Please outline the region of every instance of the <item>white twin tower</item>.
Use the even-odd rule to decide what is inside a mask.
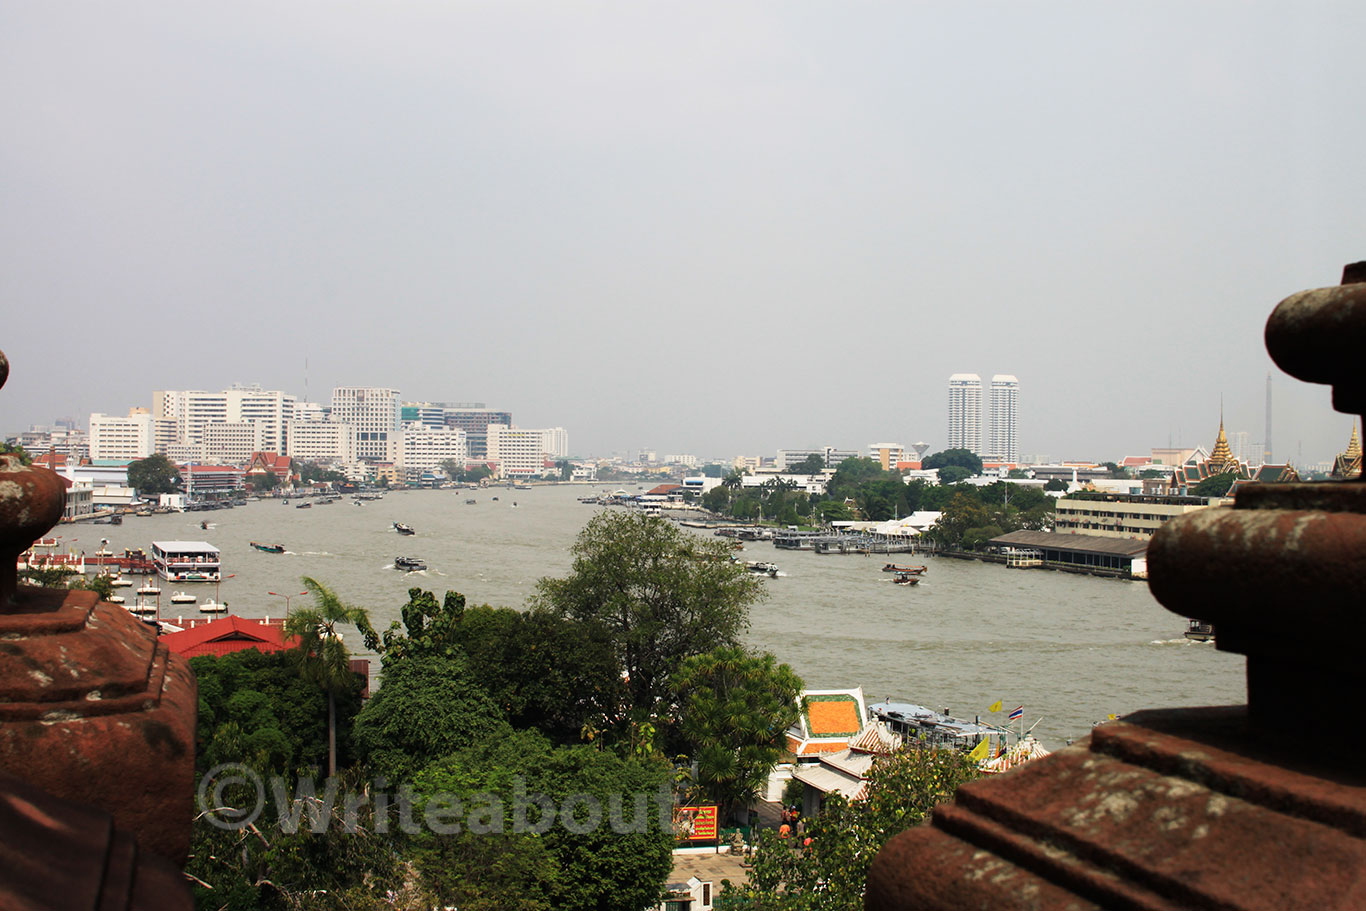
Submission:
[[[967,449],[986,461],[1018,462],[1017,417],[1019,382],[1014,375],[996,375],[991,378],[986,436],[984,445],[983,381],[979,375],[959,373],[949,377],[948,424],[948,448]]]

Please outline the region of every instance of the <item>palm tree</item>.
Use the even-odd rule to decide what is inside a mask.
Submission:
[[[354,678],[349,666],[349,653],[336,627],[342,624],[356,625],[363,633],[371,627],[365,609],[345,604],[329,587],[309,577],[302,577],[302,583],[314,596],[316,607],[296,609],[286,621],[284,631],[287,636],[298,637],[299,645],[295,652],[301,676],[320,687],[328,696],[328,711],[329,776],[336,775],[336,695],[353,685]]]

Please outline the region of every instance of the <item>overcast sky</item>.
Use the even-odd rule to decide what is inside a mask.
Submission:
[[[1329,391],[1281,375],[1264,352],[1262,326],[1276,302],[1295,291],[1338,283],[1343,263],[1366,258],[1365,4],[1209,3],[494,2],[42,3],[2,0],[0,17],[0,292],[13,377],[0,395],[0,431],[151,404],[151,390],[260,383],[326,402],[335,384],[391,385],[411,400],[486,401],[525,427],[565,426],[575,455],[653,450],[725,457],[826,444],[855,449],[877,441],[946,443],[947,376],[958,371],[1020,377],[1020,450],[1059,457],[1110,459],[1173,443],[1212,445],[1222,399],[1227,428],[1262,438],[1266,373],[1275,378],[1275,456],[1326,461],[1346,445],[1353,419],[1331,411]]]

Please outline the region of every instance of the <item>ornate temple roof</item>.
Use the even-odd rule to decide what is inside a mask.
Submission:
[[[1222,416],[1221,416],[1219,428],[1215,446],[1207,462],[1209,470],[1211,475],[1232,471],[1238,472],[1241,466],[1232,452],[1226,437]]]
[[[1352,428],[1351,437],[1347,449],[1336,457],[1332,474],[1334,478],[1346,479],[1359,478],[1362,473],[1362,449],[1358,434],[1356,423],[1354,422]]]

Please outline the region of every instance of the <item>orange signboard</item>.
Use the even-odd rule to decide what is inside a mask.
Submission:
[[[718,836],[718,806],[697,806],[695,807],[678,807],[674,809],[674,827],[677,838],[684,840],[715,840]]]

